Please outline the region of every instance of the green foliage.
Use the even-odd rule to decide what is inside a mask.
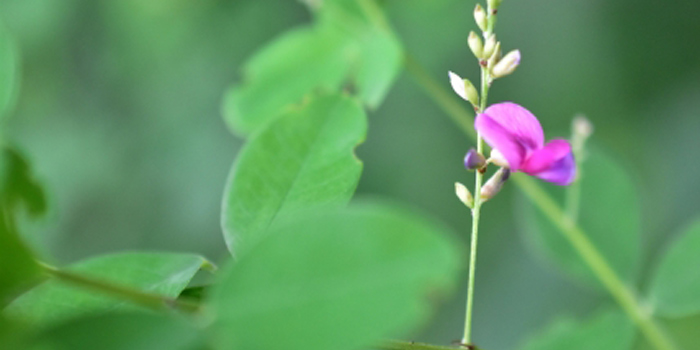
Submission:
[[[422,322],[428,314],[431,299],[443,292],[454,280],[460,261],[455,242],[448,240],[444,228],[412,212],[384,205],[364,203],[343,210],[324,211],[290,220],[273,228],[249,256],[229,266],[219,275],[208,309],[217,316],[214,328],[222,349],[274,349],[282,342],[287,350],[348,350],[370,345],[383,337],[397,336]]]
[[[172,253],[148,253],[132,252],[98,256],[70,265],[67,270],[102,281],[172,298],[177,297],[199,270],[209,262],[197,255]],[[88,313],[125,308],[128,304],[120,299],[75,286],[56,280],[49,280],[20,296],[4,310],[11,316],[29,323],[42,324],[64,320]]]
[[[366,138],[366,117],[360,106],[351,97],[336,95],[324,95],[313,98],[300,107],[286,113],[249,141],[242,150],[231,173],[225,193],[222,217],[225,239],[230,250],[239,256],[250,250],[261,238],[261,234],[276,220],[296,215],[298,210],[305,210],[311,207],[322,207],[346,204],[353,195],[362,171],[362,164],[354,155],[354,148]]]
[[[202,337],[199,331],[182,319],[155,314],[137,313],[115,313],[113,314],[100,314],[79,318],[54,326],[42,331],[31,340],[25,350],[39,350],[43,349],[62,350],[85,350],[89,349],[112,350],[153,350],[157,349],[178,350],[197,350],[202,349]]]
[[[529,340],[522,350],[591,350],[595,349],[616,350],[629,350],[633,344],[635,336],[635,330],[633,325],[625,315],[616,311],[608,311],[596,315],[586,322],[579,322],[568,319],[560,320],[553,323],[544,332]]]
[[[4,119],[14,103],[18,82],[18,55],[17,48],[9,34],[0,21],[0,122]]]
[[[46,208],[45,197],[42,189],[33,178],[27,162],[12,148],[3,146],[0,152],[0,307],[5,305],[9,300],[13,296],[31,283],[39,278],[40,270],[32,254],[22,241],[15,225],[15,217],[20,204],[24,204],[30,214],[38,215],[44,212]]]
[[[381,11],[373,1],[359,0],[330,0],[323,3],[321,10],[317,12],[318,21],[328,27],[339,31],[342,36],[352,40],[346,47],[347,51],[352,53],[354,59],[351,79],[355,85],[359,96],[369,108],[375,108],[379,106],[388,92],[402,65],[402,48],[399,42],[388,29],[388,24],[383,22]]]
[[[11,211],[19,209],[20,204],[24,204],[24,206],[30,214],[35,216],[43,214],[46,210],[46,196],[41,186],[34,178],[28,163],[14,148],[5,145],[0,152],[0,194],[2,197],[2,206]]]
[[[258,130],[275,118],[290,105],[300,102],[305,95],[314,90],[319,89],[333,91],[339,87],[346,73],[349,62],[343,49],[345,38],[336,31],[327,31],[321,25],[301,28],[285,33],[254,56],[245,67],[246,82],[242,85],[234,87],[227,93],[225,107],[226,119],[232,129],[242,134],[248,134]]]
[[[286,32],[262,49],[248,61],[244,69],[244,82],[231,88],[225,97],[224,110],[225,118],[232,130],[245,135],[255,132],[277,117],[290,106],[299,103],[303,97],[314,91],[337,91],[346,80],[353,82],[361,99],[372,108],[380,104],[401,67],[401,48],[398,42],[388,31],[369,22],[365,17],[365,12],[353,2],[341,1],[330,1],[319,10],[317,23]]]
[[[640,228],[641,222],[639,200],[634,183],[622,168],[615,162],[596,149],[592,151],[583,164],[582,178],[579,180],[581,188],[580,211],[578,223],[585,231],[591,241],[607,260],[615,271],[626,281],[633,282],[640,260]],[[594,286],[601,286],[596,278],[570,244],[550,222],[529,202],[521,201],[520,219],[524,228],[526,241],[539,253],[571,275]]]
[[[661,315],[672,317],[679,317],[688,316],[700,312],[700,221],[696,221],[674,242],[662,258],[651,283],[649,298],[655,312]]]
[[[34,259],[32,254],[20,239],[12,222],[12,214],[8,212],[0,212],[0,308],[4,306],[15,294],[19,292],[30,283],[38,278],[40,274],[40,270]]]

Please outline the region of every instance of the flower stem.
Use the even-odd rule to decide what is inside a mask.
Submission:
[[[462,340],[462,344],[472,344],[472,321],[475,281],[477,250],[479,225],[482,202],[481,195],[481,190],[483,183],[484,174],[477,170],[475,174],[474,205],[472,211],[472,226],[470,252],[470,258],[466,307],[465,324],[464,332]],[[483,112],[486,106],[489,86],[488,82],[489,78],[487,68],[481,67],[481,95],[480,100],[479,113]],[[477,134],[477,152],[483,155],[484,149],[484,143],[480,134]]]
[[[173,309],[190,312],[195,312],[199,310],[199,304],[182,300],[165,297],[161,295],[145,292],[125,286],[115,284],[72,272],[60,269],[40,262],[39,264],[43,271],[52,278],[81,287],[97,291],[117,297],[156,311],[171,310]]]

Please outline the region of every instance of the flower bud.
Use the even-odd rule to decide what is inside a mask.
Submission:
[[[507,54],[499,61],[494,65],[492,70],[492,74],[494,78],[499,78],[513,73],[520,63],[521,55],[519,50],[513,50]]]
[[[493,54],[495,50],[497,42],[495,34],[491,34],[486,40],[484,44],[483,51],[483,55],[482,57],[486,59],[490,58]]]
[[[478,26],[482,31],[486,31],[487,29],[488,23],[487,16],[486,12],[481,5],[477,3],[477,4],[474,10],[474,15],[475,21]]]
[[[471,171],[483,168],[486,164],[486,161],[483,155],[478,152],[472,148],[466,154],[464,160],[464,164],[466,169]]]
[[[474,199],[471,193],[466,186],[461,183],[457,182],[455,184],[455,191],[457,196],[463,204],[464,203],[467,207],[472,208],[473,208],[473,203]]]
[[[450,81],[453,89],[459,96],[468,101],[474,106],[478,106],[479,96],[477,91],[473,84],[467,79],[463,79],[456,74],[450,71],[449,74]]]
[[[592,135],[593,131],[593,124],[583,115],[578,115],[574,117],[572,124],[572,130],[574,135],[584,139],[586,139]]]
[[[471,31],[469,35],[468,42],[468,44],[471,50],[477,59],[482,59],[483,57],[483,45],[482,41],[478,35],[473,31]]]
[[[510,175],[510,170],[507,168],[500,168],[484,185],[481,190],[480,196],[482,201],[486,201],[492,198],[499,193],[502,188],[504,184],[508,179]]]

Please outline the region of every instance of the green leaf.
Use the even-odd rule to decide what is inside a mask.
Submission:
[[[362,163],[354,156],[354,148],[365,139],[367,125],[365,115],[361,107],[348,96],[326,95],[313,98],[301,107],[286,113],[246,144],[234,164],[225,193],[222,217],[225,239],[230,251],[239,256],[245,253],[260,240],[263,232],[277,219],[295,215],[298,211],[310,208],[344,205],[350,200],[357,186],[362,170]]]
[[[27,337],[28,330],[22,325],[12,320],[7,319],[4,315],[0,314],[0,349],[6,349],[17,350],[24,349],[25,345],[23,339]]]
[[[591,241],[606,259],[614,270],[627,282],[632,282],[639,267],[640,257],[640,213],[639,198],[633,182],[624,170],[613,160],[597,150],[593,150],[583,163],[583,170],[580,184],[581,188],[580,215],[578,223],[585,231]],[[591,271],[561,232],[554,226],[530,203],[522,200],[519,218],[522,224],[527,242],[540,254],[574,277],[593,286],[602,287]],[[565,190],[554,186],[549,186],[554,190]]]
[[[397,39],[385,29],[379,27],[368,20],[364,10],[354,1],[331,1],[322,7],[313,26],[306,26],[292,30],[275,39],[247,62],[244,71],[244,81],[227,92],[224,104],[224,117],[233,131],[239,134],[248,135],[257,132],[291,106],[302,101],[303,97],[316,91],[337,92],[344,83],[354,83],[360,99],[374,109],[381,103],[399,72],[402,61],[402,49]]]
[[[225,118],[232,130],[245,135],[258,130],[277,117],[291,105],[301,102],[303,97],[317,89],[333,91],[338,89],[346,76],[349,65],[349,58],[344,48],[347,40],[336,31],[330,31],[317,26],[299,28],[285,33],[255,55],[246,65],[244,72],[245,79],[243,84],[235,86],[227,92],[224,110]]]
[[[46,208],[45,196],[42,189],[33,178],[27,162],[13,148],[6,146],[0,146],[0,188],[0,307],[6,305],[10,300],[33,282],[40,278],[40,269],[32,253],[20,238],[15,222],[15,217],[20,204],[24,204],[30,214],[38,215],[44,212]]]
[[[359,42],[361,52],[362,52],[358,68],[356,72],[355,79],[360,98],[371,108],[377,108],[382,102],[389,90],[393,82],[397,77],[403,62],[402,49],[398,41],[387,32],[373,28],[364,32]]]
[[[4,119],[14,103],[19,82],[18,75],[19,64],[17,48],[5,27],[0,22],[0,122]]]
[[[154,350],[158,349],[177,350],[190,350],[201,349],[202,340],[203,338],[199,331],[185,321],[180,319],[156,314],[137,313],[127,314],[118,313],[94,315],[76,319],[48,328],[34,337],[27,349],[77,350],[84,349],[117,350]]]
[[[194,254],[130,252],[99,256],[70,265],[65,269],[79,274],[103,281],[171,298],[177,297],[199,270],[209,263],[203,258]],[[90,313],[123,308],[129,305],[125,301],[56,280],[49,280],[22,295],[9,305],[6,310],[7,314],[30,323],[41,324],[63,320]]]
[[[34,178],[28,163],[18,151],[13,148],[5,145],[0,152],[0,193],[2,196],[2,201],[1,205],[13,212],[19,208],[20,204],[24,204],[30,214],[36,216],[43,214],[47,207],[45,194],[41,186]]]
[[[672,317],[679,317],[688,316],[700,312],[700,255],[700,220],[694,223],[685,230],[682,236],[673,243],[662,258],[653,278],[650,289],[650,302],[657,314]]]
[[[399,72],[403,62],[403,50],[398,39],[389,31],[388,27],[384,27],[376,20],[372,22],[371,17],[377,18],[382,16],[381,9],[371,1],[357,0],[330,0],[324,2],[322,9],[318,14],[319,22],[330,29],[342,32],[344,37],[353,38],[348,43],[348,51],[353,52],[353,68],[351,72],[351,78],[358,92],[358,96],[369,108],[377,108],[382,102]]]
[[[12,298],[40,276],[40,269],[35,260],[32,254],[20,239],[16,231],[13,221],[11,212],[5,210],[0,212],[0,308],[6,305]]]
[[[316,211],[314,215],[301,216],[274,227],[250,255],[223,270],[213,288],[209,309],[216,314],[214,329],[223,349],[275,349],[282,342],[286,350],[347,350],[364,348],[385,337],[397,337],[424,321],[429,314],[431,302],[452,285],[462,262],[457,247],[443,227],[417,213],[384,205],[366,203],[335,211]]]
[[[620,312],[607,311],[599,314],[584,323],[568,319],[554,322],[542,333],[530,339],[522,349],[527,350],[591,350],[595,349],[616,350],[628,350],[632,347],[635,336],[635,330],[633,325],[625,315]]]

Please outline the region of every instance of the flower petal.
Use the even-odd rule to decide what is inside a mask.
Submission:
[[[527,154],[527,149],[517,140],[517,135],[513,135],[510,131],[496,121],[489,115],[484,113],[477,115],[475,122],[475,128],[482,136],[487,143],[494,149],[498,151],[508,163],[511,170],[515,171],[519,170],[522,162]]]
[[[571,153],[571,146],[567,140],[559,139],[555,139],[546,144],[543,148],[533,151],[524,161],[521,166],[521,170],[527,173],[532,174],[538,173],[550,168],[553,164]]]
[[[531,150],[542,148],[544,145],[544,134],[541,126],[537,118],[529,111],[520,105],[510,102],[505,102],[492,105],[483,112],[488,115],[499,124],[511,133],[526,149]]]
[[[541,172],[534,174],[533,175],[543,180],[559,185],[563,186],[571,184],[576,179],[576,164],[574,158],[573,153],[570,153],[552,164],[551,167]]]

